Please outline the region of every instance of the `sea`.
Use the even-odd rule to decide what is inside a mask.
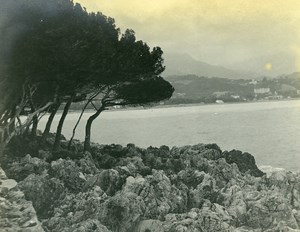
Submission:
[[[225,104],[197,105],[184,105],[165,107],[143,108],[120,110],[112,110],[104,112],[94,121],[92,128],[92,141],[103,144],[119,144],[124,145],[131,143],[141,147],[168,145],[168,147],[190,145],[201,143],[215,143],[223,150],[229,151],[234,149],[250,153],[255,157],[257,165],[264,170],[272,169],[277,170],[285,169],[291,171],[300,171],[300,100],[283,100],[281,101],[274,101],[243,103]],[[63,133],[67,138],[70,138],[74,126],[79,116],[80,112],[71,112],[68,115],[64,124]],[[94,112],[89,111],[84,114],[76,132],[75,139],[84,140],[84,130],[86,121]],[[42,129],[46,123],[47,115],[40,120],[40,128]],[[59,113],[55,118],[52,127],[54,131],[59,119]]]

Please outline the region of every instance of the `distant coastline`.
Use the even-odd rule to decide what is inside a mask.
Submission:
[[[254,155],[257,160],[259,165],[270,165],[274,167],[281,167],[287,170],[298,170],[300,159],[298,155],[300,151],[300,144],[297,142],[300,135],[300,125],[298,122],[300,103],[300,99],[286,99],[288,100],[249,102],[253,104],[224,103],[219,105],[215,104],[207,104],[163,105],[145,109],[141,107],[137,109],[136,108],[116,109],[103,112],[99,119],[95,121],[93,129],[93,141],[105,144],[115,143],[125,145],[132,142],[141,147],[166,145],[171,146],[193,144],[200,142],[208,143],[213,142],[217,143],[221,148],[226,150],[237,149],[249,152]],[[74,111],[68,116],[64,129],[64,133],[67,139],[72,135],[72,130],[79,116],[80,112]],[[79,125],[75,138],[82,139],[84,132],[87,119],[95,112],[90,110],[85,112]],[[48,116],[46,115],[40,120],[41,130],[44,128]],[[59,114],[54,122],[53,128],[55,128],[61,114]]]
[[[245,104],[257,103],[276,102],[284,102],[295,101],[300,100],[300,98],[288,98],[290,99],[285,98],[287,99],[274,99],[268,100],[264,99],[252,101],[238,102],[226,102],[219,104],[221,103],[195,103],[175,104],[168,104],[149,106],[145,107],[141,106],[136,107],[132,107],[118,108],[114,109],[112,108],[107,110],[107,111],[112,112],[116,111],[139,110],[155,109],[168,108],[188,107],[197,106],[201,106],[218,105],[223,106],[221,105],[226,105]],[[70,113],[76,113],[81,112],[81,110],[71,109],[70,108]],[[87,113],[94,112],[94,110],[92,109],[88,109],[84,111]],[[62,112],[61,108],[59,111],[58,109],[58,113]]]

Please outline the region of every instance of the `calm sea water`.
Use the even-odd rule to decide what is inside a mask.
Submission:
[[[273,167],[279,167],[294,171],[300,171],[300,100],[294,100],[292,101],[266,102],[260,102],[237,104],[207,105],[144,109],[120,111],[113,111],[105,112],[96,119],[93,125],[92,132],[92,141],[104,144],[118,143],[124,145],[128,143],[133,143],[141,147],[166,145],[171,146],[180,146],[189,144],[206,143],[216,143],[224,150],[238,149],[253,154],[259,166],[269,165]],[[78,113],[70,113],[65,122],[63,133],[69,139],[73,128],[79,115]],[[83,141],[85,122],[92,112],[85,113],[79,126],[75,137]],[[47,117],[44,117],[41,121],[41,126],[45,125]],[[54,122],[53,127],[57,125],[59,118],[57,117]]]

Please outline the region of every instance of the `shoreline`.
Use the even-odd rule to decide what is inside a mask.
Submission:
[[[45,231],[101,231],[105,232],[152,231],[176,232],[183,231],[212,231],[249,232],[263,229],[267,231],[289,231],[289,228],[299,228],[300,198],[300,175],[284,171],[265,175],[256,165],[254,157],[250,154],[235,150],[230,152],[223,151],[215,144],[201,144],[171,148],[166,147],[142,149],[132,144],[126,146],[93,144],[91,152],[79,153],[83,145],[80,141],[75,143],[73,151],[66,151],[66,144],[62,143],[62,152],[51,154],[51,143],[46,143],[40,148],[36,142],[23,140],[23,146],[13,147],[6,155],[10,162],[6,166],[2,159],[3,168],[8,177],[17,180],[17,186],[24,194],[27,200],[31,201],[37,216],[40,220],[34,225],[41,225]],[[32,149],[35,145],[37,150],[36,154],[26,152],[26,147]],[[265,224],[271,218],[273,223]],[[292,193],[290,183],[294,183]]]
[[[104,111],[106,112],[125,111],[145,110],[151,109],[178,108],[190,107],[197,106],[195,107],[206,106],[218,106],[216,105],[223,106],[229,105],[248,104],[262,103],[273,102],[280,102],[299,101],[300,99],[300,98],[290,98],[292,99],[270,100],[248,101],[246,102],[238,102],[210,103],[200,103],[180,104],[160,105],[159,105],[148,107],[139,106],[135,107],[129,107],[117,109],[111,109]],[[79,113],[82,111],[80,110],[69,110],[70,113]],[[96,111],[92,109],[88,109],[83,112],[87,113],[94,112]],[[58,110],[58,113],[60,113],[64,110]]]
[[[117,143],[124,145],[131,142],[135,143],[139,146],[145,148],[151,145],[160,147],[158,146],[165,144],[171,147],[176,145],[193,144],[200,142],[215,142],[220,145],[223,149],[229,150],[236,149],[247,151],[255,156],[259,165],[266,166],[271,165],[276,168],[278,167],[293,171],[297,171],[298,158],[291,160],[295,153],[295,152],[299,153],[299,147],[297,144],[286,141],[288,137],[286,136],[281,140],[279,132],[273,135],[279,135],[275,137],[278,142],[273,146],[272,143],[275,139],[267,137],[264,137],[265,139],[270,146],[259,148],[262,145],[263,141],[257,145],[254,143],[250,143],[248,147],[246,144],[247,139],[235,142],[229,138],[223,140],[219,133],[211,134],[211,138],[206,140],[202,138],[205,136],[206,131],[210,131],[205,127],[197,127],[200,133],[199,140],[195,132],[192,134],[188,140],[183,138],[183,142],[179,142],[175,135],[173,140],[172,133],[170,139],[161,138],[157,140],[149,138],[147,133],[143,138],[139,138],[137,129],[139,129],[137,125],[133,128],[127,127],[129,122],[134,123],[135,119],[141,117],[139,124],[142,129],[145,128],[151,130],[152,126],[147,126],[153,124],[154,129],[156,124],[162,120],[170,120],[165,116],[174,115],[174,122],[176,118],[180,119],[180,115],[192,112],[192,116],[187,118],[196,118],[199,113],[199,120],[203,119],[201,111],[203,112],[206,119],[211,116],[212,120],[212,123],[220,124],[217,131],[222,131],[222,115],[230,119],[227,115],[231,115],[238,120],[237,116],[234,116],[235,112],[239,111],[246,116],[241,118],[244,120],[249,116],[256,115],[256,109],[263,110],[260,114],[261,118],[266,114],[268,118],[272,114],[274,107],[275,112],[284,112],[286,108],[289,112],[294,111],[300,107],[299,99],[292,99],[293,101],[288,100],[256,102],[248,102],[253,104],[252,105],[246,104],[233,103],[217,105],[218,104],[203,105],[195,104],[179,105],[175,106],[171,105],[165,106],[155,107],[148,109],[139,108],[127,109],[118,109],[105,112],[104,111],[98,124],[96,122],[94,131],[97,131],[100,124],[104,130],[100,133],[105,133],[105,131],[118,131],[118,127],[121,125],[122,134],[115,137],[109,134],[109,139],[102,138],[104,134],[101,135],[95,134],[93,138],[93,142],[101,142],[105,144]],[[71,128],[78,116],[78,111],[71,111],[69,120],[65,129],[67,137]],[[81,126],[77,138],[82,139],[83,137],[81,133],[84,129],[85,121],[94,111],[85,111],[81,124]],[[246,138],[247,132],[251,129],[247,129],[248,123],[250,121],[250,125],[254,126],[253,130],[256,129],[252,119],[243,123],[238,123],[237,125],[244,125],[247,130],[244,137]],[[294,141],[300,134],[293,129],[294,133],[295,137],[288,139],[290,141]],[[158,127],[154,132],[160,135],[165,134]],[[119,123],[119,119],[128,121],[130,121],[124,125]],[[182,133],[189,133],[189,131],[183,128],[183,132],[178,135],[181,139]],[[231,126],[229,121],[226,118],[226,128]],[[131,139],[126,139],[125,135],[127,130]],[[272,155],[273,151],[268,147],[274,147],[276,154]],[[282,158],[285,151],[289,152],[285,155],[289,158]],[[243,126],[239,129],[234,129],[243,133]],[[268,158],[263,157],[272,157],[276,156],[268,162]],[[272,125],[266,124],[267,128],[272,128]],[[230,137],[236,134],[229,132]],[[281,116],[277,121],[284,120]],[[148,116],[150,120],[142,119]],[[282,126],[287,124],[290,122],[284,123],[282,121]],[[278,129],[272,129],[272,131],[281,131]],[[293,128],[300,128],[296,124]],[[174,130],[180,133],[177,127]],[[282,150],[278,147],[287,147]],[[277,160],[283,160],[283,162],[277,162]],[[248,138],[253,141],[259,140]],[[107,124],[109,124],[111,129],[108,128]],[[47,114],[43,120],[47,119]],[[173,131],[172,127],[170,127],[170,131]],[[258,138],[258,136],[253,136],[253,138]],[[256,135],[255,131],[251,133]],[[255,112],[251,110],[255,108]],[[160,119],[161,115],[164,118]],[[261,133],[265,136],[266,133]]]

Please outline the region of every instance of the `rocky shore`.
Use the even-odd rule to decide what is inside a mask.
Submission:
[[[223,151],[215,144],[198,144],[193,146],[175,147],[171,148],[164,146],[158,148],[150,147],[146,149],[139,148],[132,144],[123,147],[119,145],[103,145],[93,144],[91,152],[81,153],[82,145],[78,140],[71,151],[66,151],[67,141],[63,142],[63,150],[54,154],[46,147],[52,142],[50,138],[40,149],[37,142],[16,141],[6,150],[1,158],[1,165],[9,178],[18,181],[12,189],[16,191],[23,191],[26,201],[31,201],[34,208],[30,213],[35,211],[39,220],[31,221],[34,228],[20,231],[86,232],[90,231],[107,232],[203,232],[232,231],[238,232],[283,231],[300,231],[300,174],[286,171],[275,172],[268,176],[257,168],[254,157],[249,154],[234,150],[229,152]],[[4,199],[13,199],[8,196],[12,190],[1,190],[0,206],[2,219],[0,225],[1,230],[5,221],[9,220],[9,214],[3,211]],[[19,201],[10,200],[15,203]]]
[[[8,179],[4,172],[2,168],[0,168],[0,231],[5,232],[44,232],[39,221],[38,221],[36,213],[33,207],[31,202],[26,200],[23,193],[17,188],[17,182],[12,179]]]

